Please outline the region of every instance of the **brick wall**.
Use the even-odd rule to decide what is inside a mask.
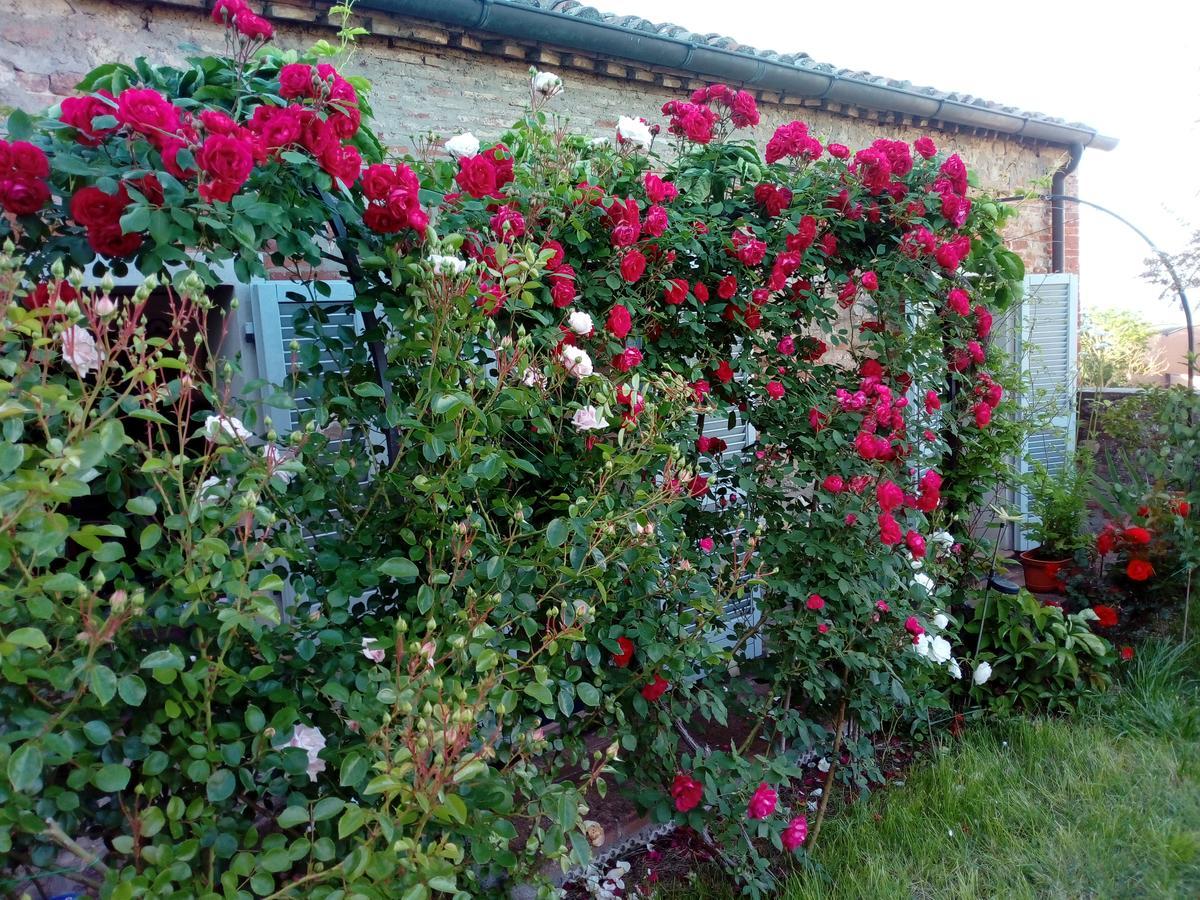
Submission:
[[[630,66],[621,61],[582,55],[571,51],[450,31],[425,23],[372,12],[361,21],[373,34],[363,40],[348,69],[369,78],[375,86],[370,98],[382,140],[396,149],[411,147],[414,138],[431,131],[446,137],[467,129],[484,139],[495,137],[518,115],[527,98],[529,65],[552,69],[562,74],[567,88],[555,105],[575,128],[610,137],[619,115],[641,115],[657,121],[662,103],[700,84],[683,73]],[[83,74],[100,63],[143,55],[156,64],[178,62],[191,44],[212,52],[224,46],[223,29],[209,21],[204,0],[134,3],[99,0],[0,0],[0,106],[35,111],[69,95]],[[880,135],[909,140],[930,133],[941,148],[959,152],[977,174],[983,187],[1000,195],[1016,194],[1048,178],[1067,155],[1063,149],[937,123],[917,122],[890,114],[760,91],[762,122],[754,132],[761,147],[779,124],[800,117],[819,137],[858,148]],[[1032,201],[1023,204],[1009,231],[1012,248],[1024,258],[1028,271],[1049,272],[1051,255],[1049,204]],[[277,44],[301,48],[331,34],[321,12],[328,4],[300,1],[267,4],[266,11],[277,24]],[[1078,272],[1078,209],[1067,208],[1067,269]]]

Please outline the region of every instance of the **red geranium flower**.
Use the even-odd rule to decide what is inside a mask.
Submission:
[[[1132,543],[1143,545],[1150,543],[1151,535],[1147,529],[1135,526],[1124,530],[1123,535],[1124,539]]]
[[[1148,561],[1140,559],[1132,559],[1128,563],[1126,571],[1127,576],[1134,581],[1144,581],[1154,574],[1154,568]]]
[[[1110,606],[1099,604],[1092,608],[1093,612],[1098,616],[1098,625],[1104,628],[1108,628],[1116,626],[1118,622],[1118,614],[1116,609]]]
[[[1132,660],[1134,656],[1134,649],[1130,646],[1122,646],[1119,651],[1121,660],[1127,662]]]

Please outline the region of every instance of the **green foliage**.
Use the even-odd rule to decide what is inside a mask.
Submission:
[[[1086,529],[1087,504],[1093,492],[1094,469],[1093,457],[1078,452],[1065,460],[1060,471],[1051,474],[1042,463],[1035,463],[1025,482],[1030,498],[1029,508],[1031,518],[1024,530],[1037,545],[1035,552],[1038,558],[1049,560],[1072,559],[1076,550],[1089,546],[1092,541]]]
[[[184,120],[170,135],[98,114],[83,124],[124,130],[93,140],[58,114],[12,123],[48,155],[50,205],[0,225],[21,252],[4,263],[0,561],[16,574],[0,589],[1,854],[47,868],[70,835],[102,835],[110,849],[105,896],[482,896],[553,861],[565,867],[588,860],[587,795],[623,780],[658,822],[674,818],[716,835],[748,893],[769,896],[786,823],[804,812],[787,804],[747,824],[747,801],[762,781],[785,792],[810,750],[831,756],[835,777],[864,787],[880,776],[868,733],[883,727],[925,730],[959,664],[953,658],[955,583],[974,567],[968,512],[1003,471],[986,459],[1016,439],[984,346],[993,314],[1012,305],[1024,270],[1000,238],[1007,209],[980,196],[968,205],[965,165],[886,140],[852,163],[837,155],[766,162],[749,142],[680,143],[669,164],[629,143],[601,146],[556,124],[534,79],[529,109],[498,144],[460,164],[430,155],[387,164],[360,95],[337,152],[356,150],[372,168],[335,179],[306,132],[272,142],[262,119],[280,115],[310,126],[348,119],[326,93],[367,87],[312,67],[330,52],[286,53],[231,36],[231,57],[195,57],[184,68],[107,64],[84,78],[95,102],[143,88]],[[205,298],[226,263],[242,282],[265,273],[268,261],[304,280],[327,261],[343,267],[355,290],[352,303],[323,303],[318,280],[298,316],[285,384],[254,384],[290,421],[261,420],[250,396],[232,399],[233,366],[210,357],[207,335],[223,332],[225,311]],[[736,417],[752,421],[758,439],[739,453],[699,445],[695,417]],[[215,178],[223,129],[254,159],[244,182]],[[94,277],[137,269],[153,278],[131,297],[82,286],[84,265]],[[96,190],[121,199],[119,221],[86,222],[75,203]],[[706,748],[688,730],[750,721],[733,746]],[[704,803],[682,810],[667,789],[685,771],[701,784]],[[156,289],[170,328],[154,334],[145,308]],[[730,603],[756,600],[758,621],[726,622]],[[354,310],[363,328],[330,328],[329,312]],[[655,166],[680,195],[651,197]],[[498,183],[473,192],[469,164]],[[842,743],[850,718],[868,735]],[[948,302],[951,287],[965,296],[967,315]],[[767,688],[729,679],[731,665]],[[299,92],[282,68],[301,63]]]
[[[1151,343],[1159,331],[1139,313],[1127,310],[1099,310],[1086,316],[1079,338],[1079,384],[1088,387],[1133,386],[1146,376],[1158,375],[1163,369],[1162,353],[1151,348]]]
[[[1066,614],[1059,605],[1045,604],[1023,588],[1016,596],[990,591],[974,617],[963,629],[977,644],[970,695],[982,705],[998,710],[1072,710],[1086,694],[1107,689],[1111,679],[1107,671],[1117,658],[1109,642],[1092,631],[1091,623],[1098,619],[1091,609]]]

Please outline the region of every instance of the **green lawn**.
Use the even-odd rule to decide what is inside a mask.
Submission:
[[[1183,653],[1164,644],[1147,644],[1140,651],[1118,692],[1086,707],[1071,719],[1014,719],[975,729],[915,766],[906,781],[828,820],[811,869],[796,875],[780,893],[789,900],[851,898],[1200,897],[1200,652]],[[722,896],[722,891],[692,890],[688,896]]]

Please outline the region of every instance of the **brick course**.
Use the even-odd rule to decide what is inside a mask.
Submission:
[[[403,152],[429,131],[445,137],[469,129],[482,139],[494,138],[520,114],[528,95],[528,67],[533,64],[561,71],[567,89],[554,105],[574,128],[608,137],[619,115],[640,115],[657,122],[662,103],[704,83],[686,73],[630,65],[624,61],[585,54],[576,49],[549,47],[445,29],[430,23],[365,10],[359,19],[373,33],[361,41],[348,70],[366,76],[375,85],[369,97],[382,140]],[[223,29],[209,21],[204,0],[134,3],[99,0],[41,0],[34,4],[0,0],[0,106],[34,111],[53,104],[70,93],[82,74],[100,63],[143,55],[154,63],[178,63],[193,45],[210,52],[224,47]],[[779,124],[801,117],[821,139],[859,148],[880,135],[908,140],[930,133],[941,148],[961,153],[985,189],[1003,196],[1048,183],[1053,170],[1066,159],[1066,149],[879,111],[831,104],[816,99],[759,92],[762,121],[752,134],[761,147]],[[321,2],[257,3],[275,22],[279,46],[302,48],[331,35]],[[1009,229],[1011,247],[1024,258],[1028,271],[1049,271],[1051,256],[1049,203],[1027,200]],[[1067,270],[1078,272],[1078,209],[1067,205]],[[1069,193],[1077,190],[1074,175],[1067,183]]]

